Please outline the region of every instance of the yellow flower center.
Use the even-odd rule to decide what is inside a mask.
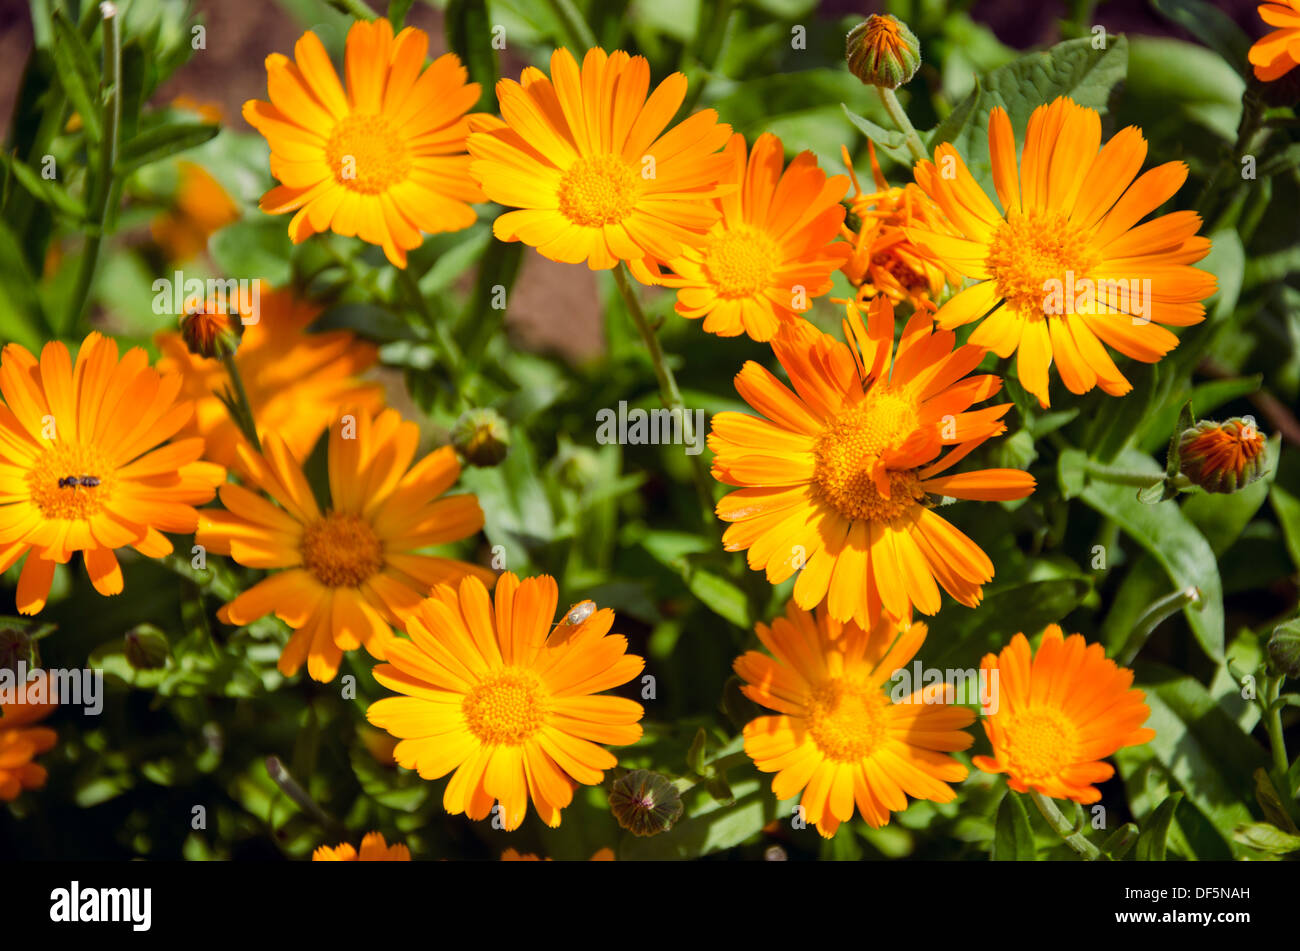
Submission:
[[[890,491],[888,499],[881,494],[872,475],[883,453],[901,445],[919,426],[916,400],[906,391],[878,388],[868,395],[867,399],[838,416],[819,438],[814,449],[816,461],[813,480],[823,499],[850,520],[889,521],[911,510],[924,493],[920,486],[920,479],[911,469],[888,472]]]
[[[1011,773],[1027,784],[1040,784],[1059,775],[1061,769],[1079,760],[1076,753],[1078,736],[1074,725],[1059,709],[1041,706],[1028,708],[1012,714],[1003,725],[1005,736],[1006,755],[1012,767]]]
[[[1068,272],[1072,272],[1075,283],[1088,278],[1101,260],[1091,245],[1089,232],[1070,223],[1064,215],[1056,212],[1034,211],[1026,215],[1014,214],[997,227],[990,244],[985,266],[992,276],[999,294],[1014,311],[1025,315],[1034,314],[1043,315],[1053,281],[1058,283],[1064,293]]]
[[[711,241],[705,252],[704,264],[715,286],[717,295],[725,299],[746,298],[760,293],[771,286],[778,252],[771,238],[760,229],[746,226],[736,230],[726,232]]]
[[[332,512],[323,518],[306,527],[300,547],[304,567],[322,584],[329,587],[356,587],[381,570],[384,564],[383,544],[367,520],[358,515]]]
[[[588,227],[599,227],[620,222],[632,212],[640,192],[640,184],[636,174],[626,161],[614,155],[599,155],[581,158],[566,171],[561,180],[558,193],[559,209],[573,223]]]
[[[824,757],[839,762],[855,762],[867,757],[877,750],[887,736],[888,720],[886,709],[889,705],[885,692],[878,687],[848,679],[835,678],[825,683],[815,690],[807,705],[805,714],[809,733]]]
[[[484,744],[517,745],[526,741],[539,731],[544,723],[547,711],[547,692],[539,677],[531,670],[516,668],[507,668],[478,683],[464,698],[462,709],[470,732]]]
[[[379,115],[352,115],[339,122],[325,146],[326,160],[337,182],[350,190],[366,194],[380,193],[405,180],[411,170],[412,158],[404,141],[387,118]]]
[[[95,448],[71,443],[56,442],[50,445],[38,458],[26,478],[31,501],[45,518],[74,520],[90,518],[101,511],[114,483],[115,470],[106,457]]]

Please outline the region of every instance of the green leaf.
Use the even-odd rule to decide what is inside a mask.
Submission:
[[[122,146],[114,170],[117,175],[124,176],[141,167],[203,144],[217,135],[221,126],[216,124],[184,122],[171,123],[156,127],[138,135]]]
[[[68,20],[61,8],[53,13],[54,40],[51,51],[58,67],[57,73],[59,81],[70,101],[80,116],[88,138],[97,143],[102,137],[101,110],[98,100],[98,73],[90,53],[77,30]]]
[[[1135,858],[1139,861],[1161,861],[1165,859],[1168,835],[1177,807],[1184,797],[1183,792],[1175,792],[1165,799],[1145,823],[1136,843]]]
[[[1123,858],[1133,846],[1139,834],[1138,826],[1130,821],[1109,836],[1100,847],[1102,853],[1117,861]]]
[[[1196,588],[1201,593],[1198,602],[1184,609],[1184,614],[1197,640],[1211,658],[1222,661],[1224,650],[1224,620],[1221,583],[1214,551],[1206,540],[1173,501],[1146,506],[1136,498],[1132,488],[1094,481],[1082,492],[1082,498],[1092,508],[1113,521],[1160,563],[1177,588]],[[1149,464],[1150,459],[1136,452],[1121,457],[1121,461],[1139,458]],[[1125,468],[1138,468],[1135,463]]]
[[[269,216],[258,216],[238,221],[221,229],[211,237],[208,250],[223,274],[239,278],[262,278],[277,287],[289,282],[291,271],[290,256],[292,247],[283,219]]]
[[[1117,36],[1102,50],[1093,48],[1091,37],[1062,42],[1044,51],[1024,55],[992,71],[983,79],[981,91],[970,120],[951,141],[976,178],[990,195],[994,194],[987,137],[987,114],[994,106],[1002,106],[1007,111],[1017,135],[1023,137],[1031,111],[1061,96],[1068,96],[1080,105],[1105,113],[1112,88],[1126,76],[1129,44],[1124,36]]]
[[[1021,797],[1008,788],[997,810],[991,856],[992,861],[1033,861],[1036,857],[1033,834],[1028,815]]]
[[[928,134],[926,141],[928,151],[932,154],[935,147],[942,143],[949,142],[958,137],[976,115],[976,109],[982,93],[982,89],[978,77],[976,77],[974,89]]]
[[[1270,500],[1275,513],[1282,527],[1287,549],[1294,564],[1300,569],[1300,501],[1279,485],[1273,485],[1269,493]]]
[[[887,129],[878,125],[865,117],[852,112],[847,105],[843,105],[844,113],[852,124],[856,127],[881,151],[901,162],[905,163],[912,157],[905,144],[905,136],[899,131]]]
[[[1234,830],[1233,839],[1250,848],[1271,854],[1285,854],[1300,851],[1300,836],[1283,831],[1275,826],[1265,822],[1254,822],[1240,826]]]
[[[1247,75],[1248,66],[1247,57],[1250,41],[1234,20],[1223,11],[1205,0],[1151,0],[1152,5],[1158,12],[1187,30],[1220,55],[1241,75]]]
[[[1157,734],[1147,746],[1201,813],[1211,820],[1219,835],[1226,839],[1237,825],[1254,820],[1246,804],[1253,798],[1252,776],[1255,770],[1268,765],[1264,750],[1243,730],[1196,679],[1164,666],[1140,661],[1134,665],[1138,683],[1143,686],[1151,713],[1144,725]]]
[[[44,178],[16,157],[0,155],[0,160],[24,188],[37,199],[54,206],[77,221],[84,221],[86,214],[85,205],[56,181]]]

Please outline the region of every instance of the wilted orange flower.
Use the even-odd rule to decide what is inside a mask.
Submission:
[[[1179,441],[1180,471],[1194,484],[1210,492],[1231,493],[1258,479],[1263,473],[1267,440],[1251,418],[1233,418],[1222,423],[1202,421],[1181,434]]]
[[[402,738],[393,752],[398,763],[431,781],[455,771],[443,794],[445,811],[485,819],[499,801],[502,826],[511,831],[522,823],[530,797],[544,823],[556,827],[578,784],[595,785],[618,763],[615,756],[598,744],[627,745],[640,739],[643,707],[630,699],[596,695],[634,679],[645,666],[641,657],[627,653],[627,638],[609,632],[615,616],[610,609],[571,613],[553,627],[558,591],[553,577],[520,579],[508,572],[497,581],[494,606],[482,582],[475,577],[463,578],[458,589],[442,584],[405,619],[410,641],[395,639],[388,645],[388,663],[374,667],[376,681],[404,696],[376,700],[366,712],[370,722]]]
[[[1028,496],[1035,484],[1029,473],[1013,469],[990,469],[943,476],[938,475],[1006,427],[1000,420],[1012,404],[969,410],[998,391],[1002,383],[996,375],[966,376],[985,355],[977,346],[956,347],[952,331],[933,331],[929,314],[918,311],[906,325],[894,357],[893,310],[886,296],[873,300],[866,327],[855,310],[844,323],[848,346],[804,322],[786,325],[772,341],[773,351],[794,385],[794,393],[758,363],[748,361],[736,377],[737,391],[762,417],[730,412],[715,414],[708,442],[716,455],[712,473],[720,482],[743,487],[720,500],[716,514],[732,524],[722,536],[727,551],[746,550],[751,569],[765,569],[770,583],[779,584],[801,569],[793,599],[808,610],[827,598],[831,617],[870,629],[884,612],[897,622],[911,617],[912,606],[929,615],[940,608],[939,585],[967,607],[978,604],[994,566],[978,546],[933,509],[930,496],[1002,501]]]
[[[1133,672],[1106,658],[1101,644],[1089,644],[1077,633],[1065,638],[1058,624],[1047,627],[1036,656],[1032,657],[1028,639],[1018,632],[999,655],[987,654],[980,665],[997,689],[997,712],[983,717],[983,726],[993,748],[993,756],[973,756],[972,763],[987,773],[1006,773],[1009,787],[1023,794],[1033,789],[1051,798],[1070,799],[1083,804],[1098,802],[1101,793],[1091,784],[1105,781],[1114,774],[1114,768],[1101,760],[1123,747],[1147,743],[1156,733],[1142,726],[1150,714],[1143,692],[1132,688]]]
[[[477,219],[471,203],[485,200],[468,173],[466,112],[479,100],[480,85],[466,82],[468,73],[454,53],[445,54],[424,70],[429,38],[424,31],[408,26],[394,38],[388,19],[353,22],[346,42],[346,94],[320,40],[309,30],[296,42],[294,63],[276,52],[266,58],[270,102],[250,99],[243,107],[244,118],[265,136],[271,148],[271,172],[282,184],[265,193],[260,207],[272,215],[296,210],[288,232],[295,244],[315,233],[329,230],[382,246],[390,263],[405,268],[408,251],[422,244],[421,231],[431,233],[463,230]]]
[[[587,263],[591,269],[607,269],[627,260],[641,281],[653,282],[643,259],[676,259],[685,248],[701,245],[720,213],[711,200],[736,186],[724,183],[734,159],[717,151],[726,143],[731,127],[718,123],[715,110],[702,110],[664,132],[684,100],[688,81],[682,73],[671,74],[646,98],[651,76],[645,57],[589,49],[580,68],[568,49],[557,49],[551,57],[551,77],[531,66],[522,72],[520,84],[503,78],[496,87],[503,120],[476,116],[467,147],[474,158],[470,170],[490,200],[515,209],[497,217],[492,231],[501,241],[523,241],[554,261]]]
[[[224,623],[244,626],[272,612],[294,630],[277,666],[288,677],[306,662],[311,678],[325,683],[336,676],[343,652],[364,646],[373,657],[383,660],[394,626],[437,584],[474,574],[490,582],[494,572],[465,562],[418,553],[420,549],[461,540],[481,530],[484,516],[473,494],[437,498],[455,483],[461,468],[451,447],[438,448],[412,467],[419,439],[419,427],[390,409],[375,417],[353,408],[331,425],[328,452],[329,505],[322,510],[300,466],[278,434],[267,433],[260,456],[242,443],[236,447],[249,488],[231,483],[221,486],[220,498],[227,511],[209,509],[202,511],[196,542],[245,566],[276,571],[240,594],[217,613]],[[278,506],[252,490],[262,489]]]
[[[855,305],[864,306],[876,294],[885,294],[896,304],[909,300],[914,308],[934,310],[947,282],[957,286],[962,282],[959,274],[910,241],[903,229],[913,225],[939,232],[951,232],[938,206],[914,183],[891,187],[880,169],[873,143],[868,142],[875,192],[864,193],[853,170],[848,150],[842,146],[842,156],[852,180],[854,193],[849,202],[851,211],[859,223],[856,232],[846,223],[841,233],[853,250],[842,270],[857,290]]]
[[[378,832],[371,832],[363,837],[359,852],[347,842],[334,847],[322,845],[313,852],[312,861],[411,861],[409,848],[403,844],[388,845],[383,835]]]
[[[115,595],[123,590],[123,575],[113,550],[129,545],[148,557],[162,558],[174,549],[163,533],[193,533],[199,517],[195,507],[209,501],[226,475],[222,467],[200,460],[205,448],[201,437],[166,442],[181,432],[195,410],[192,401],[180,397],[181,377],[151,368],[143,348],[131,348],[119,362],[117,342],[93,332],[84,339],[74,365],[63,342],[46,343],[38,360],[18,344],[7,344],[0,359],[0,483],[0,572],[27,554],[18,585],[17,606],[22,614],[35,614],[45,606],[56,564],[68,564],[74,552],[81,551],[92,583],[101,595]]]
[[[244,326],[234,361],[246,391],[260,434],[274,433],[284,440],[294,460],[305,461],[324,429],[339,416],[340,406],[358,406],[373,414],[383,407],[383,390],[378,384],[362,383],[356,377],[378,361],[377,347],[344,329],[310,333],[308,328],[322,310],[320,305],[297,297],[290,289],[273,289],[261,284],[257,321]],[[154,340],[162,354],[159,370],[182,374],[184,393],[195,401],[196,412],[184,431],[205,437],[208,458],[232,469],[240,467],[236,446],[248,444],[217,394],[229,389],[232,384],[221,361],[192,355],[180,333],[170,331],[157,334]],[[248,312],[252,303],[239,293],[222,306],[231,320],[235,311]],[[207,310],[219,314],[218,302],[208,302]]]
[[[1272,0],[1257,7],[1258,12],[1263,22],[1277,28],[1263,37],[1250,47],[1248,57],[1257,79],[1267,82],[1277,80],[1300,63],[1300,0]]]
[[[744,727],[745,750],[762,772],[775,772],[771,790],[780,801],[802,792],[803,816],[825,837],[833,836],[840,823],[853,818],[854,806],[874,829],[889,823],[890,814],[907,808],[907,797],[948,803],[956,797],[948,783],[964,781],[968,770],[947,753],[968,749],[974,738],[963,730],[975,720],[972,710],[954,704],[953,686],[937,684],[911,691],[895,702],[890,678],[913,659],[928,634],[925,623],[915,623],[901,630],[884,619],[868,632],[852,621],[841,625],[822,608],[811,614],[790,601],[784,617],[755,626],[759,639],[772,655],[750,650],[734,661],[746,697],[781,714],[757,718]]]
[[[38,671],[26,684],[13,688],[24,692],[21,700],[14,696],[11,702],[0,705],[0,800],[12,801],[25,789],[40,789],[45,783],[48,774],[44,767],[34,762],[34,757],[53,748],[57,740],[57,734],[50,728],[31,725],[44,719],[58,706],[58,700],[50,694],[50,682],[44,671]]]
[[[747,162],[744,136],[733,134],[724,152],[734,164],[728,179],[743,182],[741,189],[712,201],[722,214],[704,243],[665,263],[672,273],[662,277],[659,283],[678,290],[675,310],[687,319],[704,317],[703,330],[725,337],[745,333],[757,341],[768,341],[783,321],[792,320],[810,308],[812,299],[831,290],[833,273],[847,258],[850,248],[834,239],[845,214],[839,200],[849,184],[843,176],[826,177],[812,152],[802,152],[784,169],[784,149],[779,137],[765,132],[756,142]]]
[[[1133,388],[1106,352],[1105,344],[1137,360],[1152,364],[1176,346],[1179,339],[1162,325],[1187,326],[1204,320],[1203,300],[1215,291],[1215,277],[1190,265],[1209,253],[1210,239],[1196,235],[1202,220],[1195,211],[1174,212],[1137,224],[1177,192],[1189,173],[1185,162],[1168,162],[1138,177],[1148,146],[1136,126],[1122,129],[1099,151],[1101,129],[1099,113],[1063,97],[1032,112],[1017,174],[1016,143],[1008,114],[999,106],[990,112],[989,137],[994,183],[1003,209],[1000,213],[974,179],[952,144],[944,143],[935,149],[935,162],[918,162],[914,175],[964,238],[916,226],[906,228],[907,236],[977,283],[948,300],[935,317],[944,330],[979,321],[968,341],[1007,357],[1016,352],[1019,382],[1045,406],[1049,405],[1048,371],[1054,360],[1062,381],[1072,393],[1085,393],[1098,385],[1110,395],[1123,395]]]
[[[211,235],[240,217],[239,208],[216,179],[201,166],[193,162],[181,160],[177,163],[179,182],[173,206],[155,218],[150,225],[152,235],[171,261],[188,261],[205,249]]]

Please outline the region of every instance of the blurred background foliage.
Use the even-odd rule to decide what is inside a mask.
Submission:
[[[493,406],[510,424],[511,450],[499,467],[466,470],[460,486],[479,495],[487,520],[484,536],[458,553],[485,562],[502,551],[509,571],[555,575],[564,605],[588,598],[611,608],[655,679],[642,743],[619,752],[622,768],[648,767],[680,779],[688,811],[670,834],[634,840],[609,815],[605,788],[581,788],[555,831],[531,818],[514,834],[443,814],[442,787],[386,764],[391,742],[365,725],[364,707],[384,693],[357,654],[344,663],[357,693],[275,672],[284,626],[269,619],[237,632],[215,621],[215,608],[257,575],[218,557],[193,570],[185,539],[167,561],[130,560],[126,594],[102,600],[79,568],[60,568],[42,624],[56,627],[35,645],[46,666],[103,666],[109,691],[102,717],[61,710],[47,788],[0,810],[0,855],[29,858],[294,858],[376,828],[420,858],[497,858],[507,847],[575,860],[614,845],[622,857],[760,858],[775,846],[793,858],[988,858],[1023,822],[993,777],[974,771],[954,804],[917,803],[875,832],[856,819],[830,841],[790,826],[790,812],[739,749],[738,730],[758,709],[738,692],[729,664],[790,595],[720,549],[720,523],[702,521],[682,447],[597,445],[596,412],[608,406],[658,407],[650,363],[608,275],[561,267],[490,238],[490,208],[469,231],[429,238],[409,260],[422,300],[405,295],[378,249],[326,234],[293,248],[283,221],[255,207],[270,182],[266,144],[237,115],[240,98],[266,92],[261,57],[311,27],[338,59],[350,16],[321,0],[189,5],[181,0],[124,0],[122,150],[112,176],[97,166],[93,120],[102,33],[96,4],[32,0],[29,18],[8,21],[5,42],[27,60],[10,93],[0,244],[0,337],[36,350],[47,338],[78,342],[86,328],[69,319],[85,247],[103,235],[90,324],[156,353],[152,281],[180,265],[154,224],[175,208],[187,165],[201,166],[233,200],[233,214],[183,266],[187,277],[258,277],[324,301],[317,328],[347,328],[379,345],[388,401],[422,423],[431,448],[469,406]],[[1001,366],[1017,408],[977,462],[1030,469],[1040,488],[1022,503],[949,508],[944,514],[988,552],[998,569],[977,612],[946,602],[921,656],[929,667],[969,668],[1019,630],[1034,635],[1054,620],[1136,660],[1157,740],[1118,754],[1119,776],[1102,787],[1108,830],[1133,820],[1148,832],[1146,853],[1206,859],[1269,855],[1244,829],[1277,814],[1255,772],[1270,764],[1258,706],[1242,698],[1241,674],[1260,675],[1264,642],[1296,609],[1300,545],[1300,251],[1297,129],[1282,123],[1268,135],[1255,178],[1198,194],[1237,145],[1249,43],[1263,31],[1248,3],[1221,13],[1193,1],[1034,4],[918,1],[859,5],[801,0],[575,0],[601,45],[645,54],[657,79],[678,68],[691,77],[689,107],[710,107],[750,139],[767,130],[839,173],[841,143],[867,175],[866,132],[874,137],[891,183],[910,176],[879,101],[843,67],[844,34],[868,12],[894,12],[920,37],[924,66],[899,94],[930,145],[951,138],[987,185],[986,110],[1004,104],[1019,132],[1033,107],[1063,94],[1102,111],[1106,134],[1136,123],[1151,142],[1147,164],[1181,158],[1192,174],[1172,206],[1201,208],[1215,248],[1203,265],[1219,279],[1209,313],[1158,366],[1125,365],[1135,387],[1126,399],[1064,393],[1043,411]],[[1238,494],[1143,505],[1132,490],[1090,478],[1097,465],[1159,474],[1180,409],[1190,398],[1198,417],[1253,414],[1272,438],[1269,475]],[[514,0],[444,0],[391,5],[468,62],[492,110],[491,83],[573,41],[560,4]],[[743,411],[731,379],[747,358],[775,365],[764,344],[714,337],[672,314],[670,296],[647,295],[690,408]],[[153,624],[168,641],[164,667],[137,671],[126,660],[126,635]],[[1029,835],[1040,858],[1073,855],[1034,816]],[[295,801],[267,771],[273,756],[318,808]],[[838,308],[821,299],[809,317],[827,330],[838,327]],[[1200,600],[1168,615],[1161,600],[1192,586]],[[434,328],[461,354],[454,366],[440,365]],[[57,181],[33,174],[53,154]],[[3,578],[10,615],[17,568]],[[1110,30],[1105,49],[1091,42],[1098,23]],[[491,306],[497,285],[508,294],[505,312]],[[505,49],[492,47],[493,28],[504,27]],[[833,296],[852,296],[841,274]]]

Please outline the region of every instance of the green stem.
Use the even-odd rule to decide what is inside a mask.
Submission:
[[[1145,488],[1156,484],[1162,481],[1162,477],[1158,475],[1115,469],[1089,462],[1086,467],[1088,474],[1098,480],[1118,485],[1124,485]],[[1185,488],[1191,484],[1185,477],[1179,476],[1174,483],[1180,488]]]
[[[118,152],[118,140],[121,110],[121,47],[117,8],[111,3],[103,3],[103,87],[109,94],[103,110],[103,136],[91,203],[93,227],[88,236],[80,262],[65,329],[73,329],[83,315],[92,285],[107,224],[113,191],[114,169]]]
[[[580,62],[585,51],[598,45],[595,35],[579,11],[571,0],[548,0],[548,4],[567,35],[569,43],[576,48],[572,51]]]
[[[1049,825],[1073,850],[1088,860],[1094,860],[1101,856],[1101,851],[1081,833],[1074,829],[1068,820],[1055,805],[1054,801],[1036,790],[1031,790],[1029,795]]]
[[[692,418],[687,411],[678,386],[653,327],[649,323],[629,280],[630,276],[624,263],[620,263],[613,271],[615,281],[636,327],[644,342],[652,362],[663,401],[669,410],[680,417],[686,441],[693,443],[696,436],[692,429]],[[688,455],[705,523],[710,525],[713,520],[713,503],[709,477],[701,454]]]
[[[434,342],[439,350],[440,361],[444,366],[448,375],[448,380],[454,387],[459,397],[464,367],[461,352],[455,342],[448,333],[443,321],[437,320],[431,312],[416,280],[406,268],[397,268],[398,282],[425,325],[432,333]]]
[[[693,77],[683,111],[687,115],[692,114],[701,99],[728,35],[727,27],[731,16],[734,0],[715,0],[708,4],[701,4],[697,20],[696,36],[681,58],[682,71]]]
[[[1266,724],[1266,731],[1269,738],[1277,779],[1283,786],[1278,790],[1284,802],[1290,802],[1292,795],[1289,777],[1289,762],[1282,722],[1282,714],[1283,704],[1278,702],[1285,677],[1270,678],[1270,685],[1266,692],[1267,702],[1265,706]]]
[[[370,7],[360,0],[328,0],[331,4],[343,12],[365,21],[376,19],[377,15]]]
[[[257,431],[255,416],[233,354],[227,354],[221,358],[231,382],[238,411],[236,422],[250,443],[259,454],[262,450]]]
[[[919,162],[929,159],[924,145],[893,90],[880,86],[875,86],[880,98],[887,112],[898,130],[904,134],[905,142],[914,159]]]
[[[1246,154],[1252,140],[1261,126],[1265,105],[1260,95],[1252,85],[1248,85],[1243,98],[1243,110],[1238,129],[1238,134],[1230,156],[1223,157],[1205,183],[1196,201],[1196,208],[1204,218],[1208,218],[1214,192],[1217,182],[1230,164],[1240,169],[1241,158]]]
[[[1153,602],[1139,619],[1121,650],[1114,657],[1116,663],[1122,666],[1128,666],[1157,626],[1166,619],[1190,604],[1200,601],[1200,590],[1194,587],[1189,587],[1172,593]]]
[[[334,835],[346,835],[346,829],[341,823],[323,810],[310,795],[289,773],[278,756],[269,756],[265,761],[265,767],[270,777],[284,794],[324,829]]]

